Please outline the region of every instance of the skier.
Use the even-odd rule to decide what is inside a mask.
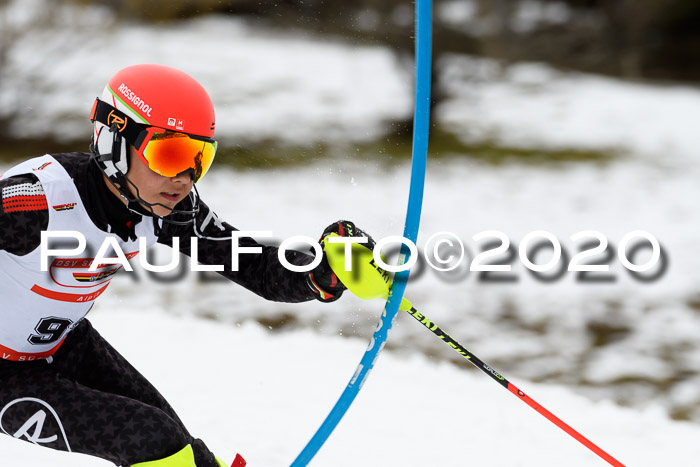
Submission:
[[[190,237],[198,237],[196,256],[202,264],[224,265],[222,275],[266,299],[286,302],[335,301],[345,289],[328,265],[326,256],[311,272],[294,272],[282,266],[275,247],[261,245],[251,238],[239,238],[239,247],[261,247],[260,254],[240,254],[238,270],[230,268],[233,226],[220,220],[197,195],[196,184],[208,171],[216,152],[214,107],[205,89],[189,75],[168,66],[145,64],[128,67],[117,72],[94,103],[90,117],[95,126],[89,153],[54,154],[30,159],[6,171],[0,178],[2,202],[0,213],[0,432],[44,446],[101,457],[123,467],[226,467],[200,440],[193,437],[161,394],[104,339],[85,318],[95,300],[107,287],[120,264],[93,264],[96,250],[108,239],[130,259],[139,252],[139,239],[145,238],[148,246],[156,242],[172,246],[178,238],[180,252],[192,256]],[[41,270],[42,231],[78,231],[85,236],[87,248],[80,255],[45,258],[45,271]],[[328,226],[321,238],[333,232],[341,236],[365,235],[350,222],[340,221]],[[294,265],[309,265],[314,257],[290,250],[285,257]],[[245,466],[245,461],[238,455],[233,466]]]

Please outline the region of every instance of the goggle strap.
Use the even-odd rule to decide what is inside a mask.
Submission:
[[[96,98],[91,114],[91,121],[96,121],[108,126],[110,130],[122,136],[138,150],[148,134],[144,130],[143,126],[119,110],[104,102]]]
[[[96,98],[95,102],[93,104],[90,115],[90,120],[94,122],[95,120],[96,110],[97,106],[100,101],[99,98]]]

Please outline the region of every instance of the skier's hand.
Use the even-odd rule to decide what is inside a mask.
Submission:
[[[341,296],[346,287],[338,278],[329,263],[329,255],[331,255],[331,264],[343,259],[335,256],[342,254],[344,245],[340,244],[333,244],[333,248],[327,248],[328,243],[327,240],[330,236],[338,237],[367,237],[373,248],[375,242],[361,230],[357,228],[352,222],[341,220],[329,225],[322,234],[319,240],[324,252],[321,263],[312,271],[307,276],[307,283],[313,292],[316,298],[321,301],[328,302],[336,300]]]

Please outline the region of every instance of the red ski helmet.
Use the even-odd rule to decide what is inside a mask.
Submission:
[[[195,182],[206,173],[215,155],[216,143],[214,139],[215,115],[212,102],[207,92],[194,78],[179,70],[164,65],[144,64],[131,66],[118,71],[109,81],[102,94],[95,102],[91,116],[94,123],[93,149],[108,177],[119,177],[125,175],[128,170],[128,143],[134,147],[141,160],[155,172],[170,178],[191,169]]]
[[[136,197],[129,192],[127,185],[132,183],[127,176],[129,168],[129,146],[133,147],[140,160],[156,173],[166,177],[172,177],[188,172],[196,183],[207,172],[215,156],[217,144],[213,138],[215,127],[215,115],[212,102],[207,92],[194,78],[179,70],[167,66],[151,64],[129,66],[119,71],[110,79],[101,96],[95,100],[90,118],[95,123],[91,147],[92,156],[98,166],[127,201],[150,207],[138,194],[138,186]],[[191,196],[191,209],[183,210],[172,209],[173,214],[185,215],[190,223],[200,208],[196,188]]]

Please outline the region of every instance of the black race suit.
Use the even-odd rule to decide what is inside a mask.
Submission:
[[[198,467],[218,467],[214,456],[200,440],[193,438],[168,403],[150,383],[98,334],[87,319],[83,319],[50,359],[27,362],[0,360],[0,431],[44,446],[101,457],[122,466],[168,457],[191,443]],[[234,228],[225,223],[212,221],[209,208],[203,202],[196,220],[200,236],[211,239],[198,239],[198,259],[203,264],[222,264],[226,268],[221,274],[266,299],[285,302],[300,302],[312,299],[314,295],[306,284],[304,274],[292,272],[279,263],[276,247],[262,246],[262,254],[244,254],[239,256],[239,271],[230,271],[231,233]],[[153,218],[130,211],[106,186],[99,169],[84,152],[53,155],[73,179],[92,222],[101,229],[119,235],[122,239],[135,238],[134,227],[140,222],[153,222]],[[22,257],[39,246],[41,233],[48,225],[47,207],[5,213],[0,206],[0,249]],[[190,237],[195,236],[192,224],[184,226],[164,223],[157,242],[172,246],[173,237],[180,237],[180,251],[189,255]],[[15,184],[38,182],[34,175],[22,175],[0,181],[0,190]],[[312,258],[301,253],[289,252],[287,258],[293,264],[308,264]],[[240,246],[259,246],[253,239],[242,238]],[[36,414],[43,411],[46,417],[41,420],[42,431],[38,432]],[[229,238],[228,241],[216,241],[211,238]],[[188,208],[186,200],[177,208]],[[14,467],[1,460],[0,465]]]

